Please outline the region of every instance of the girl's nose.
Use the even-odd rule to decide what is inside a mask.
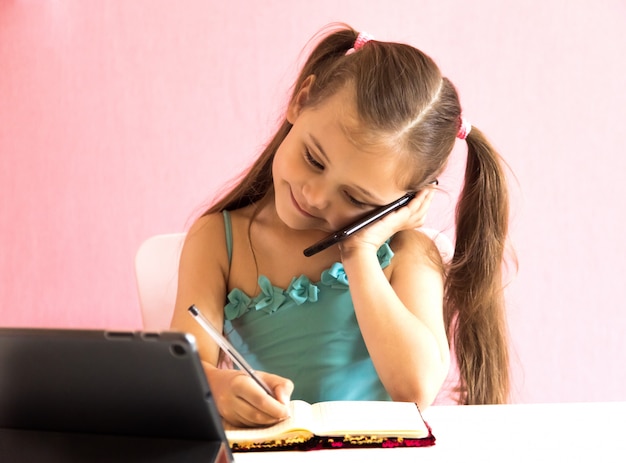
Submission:
[[[305,184],[302,189],[303,195],[309,206],[310,206],[319,210],[323,210],[327,206],[328,202],[328,196],[322,183],[318,181],[310,181]]]

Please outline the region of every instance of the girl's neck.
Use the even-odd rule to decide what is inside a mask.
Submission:
[[[279,217],[275,207],[273,191],[269,191],[261,201],[232,212],[240,218],[232,223],[239,223],[240,230],[236,235],[241,239],[233,244],[235,248],[246,251],[237,253],[239,262],[233,262],[233,268],[239,269],[239,273],[231,275],[228,287],[239,287],[249,294],[257,293],[256,284],[259,274],[268,277],[272,283],[280,287],[286,288],[293,277],[305,274],[313,281],[317,281],[322,271],[340,259],[336,246],[309,258],[304,256],[303,250],[326,235],[318,230],[295,230],[287,226]],[[245,270],[242,274],[241,269],[250,269],[249,275]]]
[[[285,232],[288,228],[281,220],[277,213],[274,200],[274,192],[271,188],[265,195],[264,197],[255,203],[245,208],[245,214],[249,219],[250,227],[265,230],[271,229],[280,232]]]

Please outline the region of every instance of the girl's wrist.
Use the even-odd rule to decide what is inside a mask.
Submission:
[[[356,260],[371,257],[377,258],[378,247],[371,244],[363,243],[356,246],[351,244],[347,244],[345,243],[339,243],[339,247],[342,264],[343,262],[345,266],[346,261],[351,260]]]

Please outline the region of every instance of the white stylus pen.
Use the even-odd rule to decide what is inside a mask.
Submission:
[[[205,330],[218,345],[232,360],[239,368],[247,373],[260,387],[264,389],[267,394],[274,398],[276,398],[272,390],[255,372],[238,351],[232,345],[211,323],[193,304],[188,310],[194,318]]]

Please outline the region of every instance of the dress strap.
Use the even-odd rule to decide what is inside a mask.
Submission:
[[[232,227],[230,213],[226,210],[222,210],[223,214],[225,230],[228,259],[229,265],[231,264],[232,256],[233,239],[232,238]]]

